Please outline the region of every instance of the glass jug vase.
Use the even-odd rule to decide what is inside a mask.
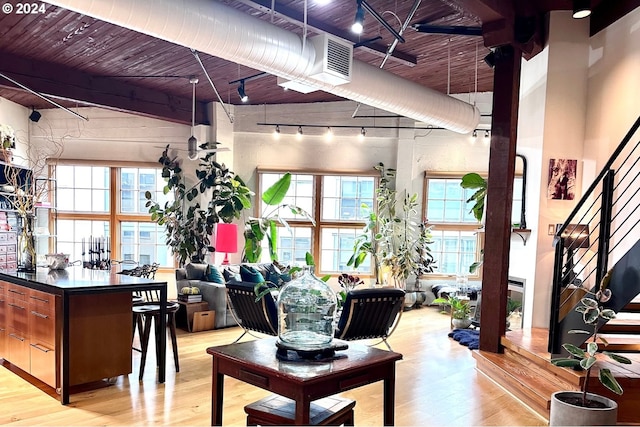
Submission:
[[[312,266],[305,266],[301,275],[286,284],[280,291],[277,302],[278,310],[278,335],[279,341],[292,349],[299,350],[312,350],[328,348],[334,336],[334,319],[337,301],[335,293],[328,284],[315,277],[312,272]]]

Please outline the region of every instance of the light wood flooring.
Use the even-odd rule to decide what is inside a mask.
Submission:
[[[133,352],[133,374],[117,378],[115,385],[71,395],[71,404],[66,406],[4,368],[0,367],[0,425],[94,426],[101,425],[210,425],[211,373],[211,357],[204,352],[208,346],[229,344],[241,334],[240,327],[221,330],[190,333],[179,330],[178,341],[181,372],[175,373],[170,347],[168,354],[167,380],[165,384],[157,384],[152,353],[142,382],[137,382],[140,354]],[[547,425],[545,421],[482,374],[476,371],[471,350],[448,337],[450,316],[440,313],[435,306],[404,312],[399,326],[389,341],[394,350],[403,354],[404,358],[397,365],[396,392],[396,425],[435,426],[506,425],[510,426]],[[225,386],[224,425],[245,425],[244,405],[268,395],[266,391],[226,377]],[[341,394],[357,401],[355,408],[355,421],[358,426],[382,425],[382,383],[376,383]]]

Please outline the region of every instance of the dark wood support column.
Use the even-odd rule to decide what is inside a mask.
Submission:
[[[507,286],[511,229],[511,216],[516,147],[520,73],[521,69],[521,52],[511,46],[507,45],[497,49],[495,59],[493,105],[487,198],[487,205],[485,223],[485,235],[482,289],[480,349],[496,353],[501,352],[500,339],[506,332],[506,316]]]

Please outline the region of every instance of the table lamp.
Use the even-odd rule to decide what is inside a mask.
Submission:
[[[237,253],[237,224],[223,223],[218,223],[216,228],[215,243],[215,250],[218,252],[224,252],[225,256],[222,265],[229,265],[228,253]]]
[[[574,270],[574,254],[576,249],[587,248],[590,246],[589,239],[589,226],[586,224],[569,224],[563,232],[561,236],[564,240],[564,247],[567,248],[567,260],[565,274],[564,272],[562,283],[564,287],[575,282],[577,278],[577,274]],[[558,229],[562,224],[558,224]]]

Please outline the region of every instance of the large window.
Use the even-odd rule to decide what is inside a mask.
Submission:
[[[362,208],[363,204],[373,210],[376,176],[339,174],[298,173],[293,175],[289,192],[283,203],[295,205],[307,211],[314,219],[316,226],[301,216],[296,216],[286,209],[281,209],[279,215],[287,220],[292,232],[283,227],[278,228],[278,258],[281,263],[290,265],[304,264],[306,251],[312,253],[317,266],[323,274],[336,274],[353,269],[346,264],[352,253],[355,236],[361,233],[368,210]],[[284,172],[270,171],[261,171],[259,187],[261,191],[269,187],[281,177]],[[263,203],[259,215],[270,216],[274,208]],[[263,261],[269,260],[266,238],[263,242]],[[359,269],[363,274],[371,274],[371,265],[361,265]]]
[[[460,185],[461,179],[464,174],[427,174],[425,176],[425,201],[424,212],[429,224],[433,226],[432,234],[433,238],[432,253],[439,264],[435,274],[444,275],[468,274],[469,267],[482,256],[479,249],[483,247],[481,225],[475,218],[471,212],[472,203],[467,203],[468,199],[474,194],[476,190],[465,190]],[[514,183],[514,190],[512,216],[512,224],[519,224],[522,205],[522,176],[516,176]],[[472,276],[479,277],[479,270]]]
[[[88,243],[89,237],[110,239],[111,260],[132,260],[142,264],[157,262],[162,266],[173,267],[173,260],[170,250],[165,243],[165,230],[152,221],[146,207],[144,193],[149,190],[161,204],[170,199],[171,195],[164,195],[162,190],[166,182],[161,176],[161,169],[155,168],[70,165],[63,164],[55,166],[58,196],[57,231],[58,235],[57,248],[59,252],[69,253],[71,260],[89,260]]]

